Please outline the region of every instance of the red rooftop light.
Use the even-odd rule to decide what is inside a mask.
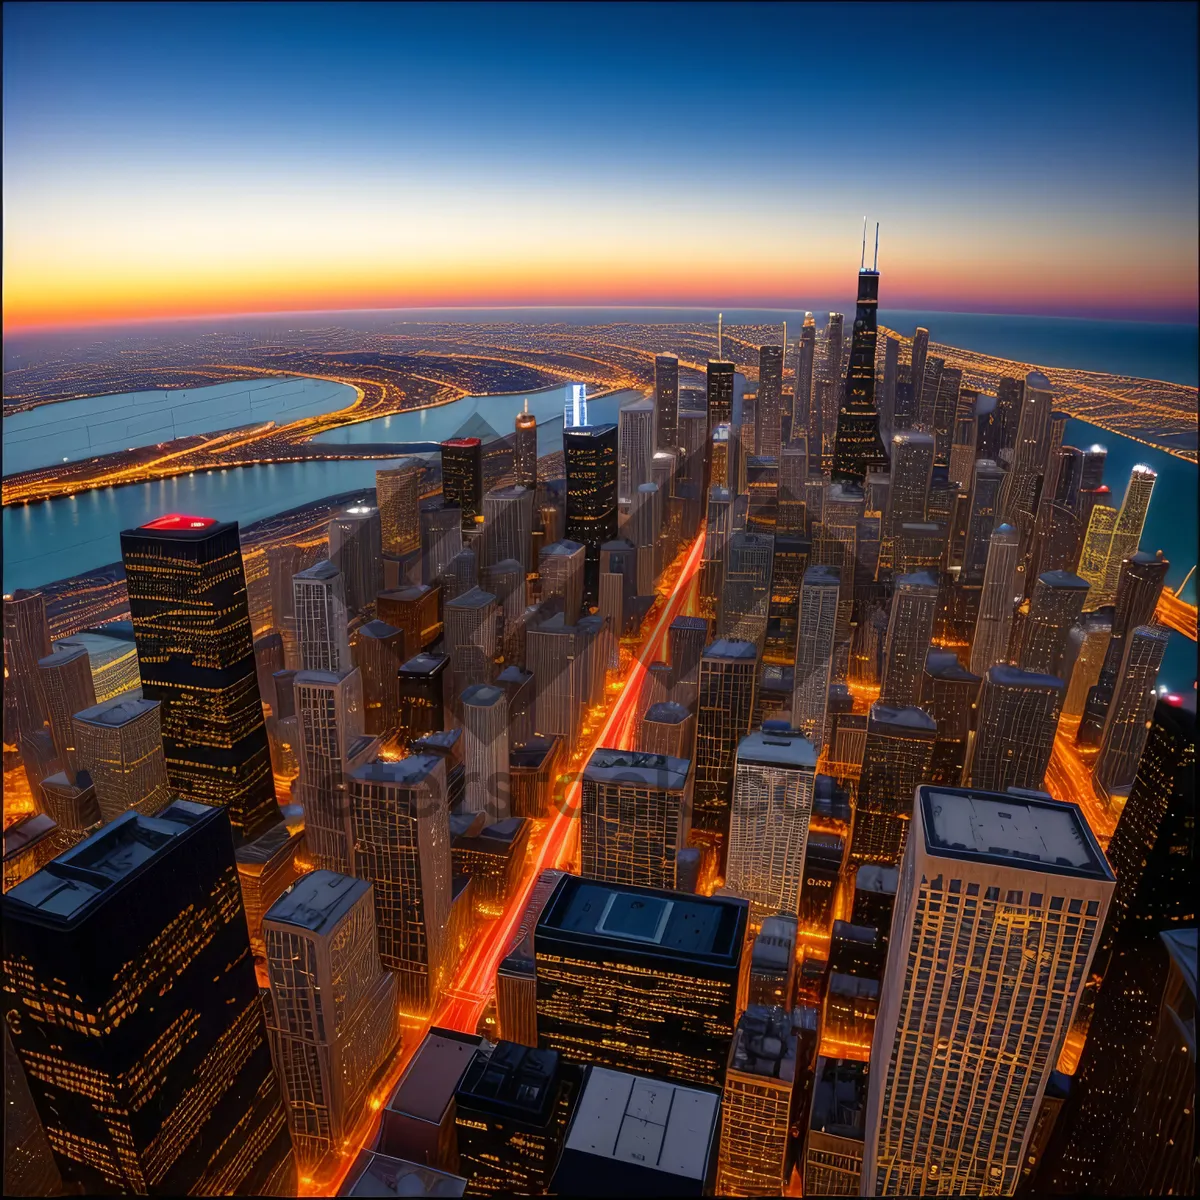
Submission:
[[[149,530],[168,530],[201,529],[211,527],[217,523],[216,519],[176,513],[168,513],[145,524],[141,528]]]
[[[446,440],[442,443],[443,447],[464,447],[469,448],[481,445],[480,438],[455,438]]]
[[[1169,693],[1162,698],[1168,703],[1176,707],[1182,705],[1183,701],[1182,697],[1178,694],[1174,693]]]

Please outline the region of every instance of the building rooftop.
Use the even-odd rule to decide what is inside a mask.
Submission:
[[[1090,586],[1088,582],[1077,575],[1063,570],[1051,570],[1038,575],[1038,582],[1042,583],[1049,587],[1077,590],[1087,590]]]
[[[541,768],[554,753],[560,739],[557,735],[543,736],[538,735],[531,738],[526,742],[511,746],[509,758],[511,768],[534,770]]]
[[[1028,373],[1026,377],[1025,381],[1028,386],[1048,391],[1052,390],[1052,385],[1044,373],[1035,370]]]
[[[449,655],[430,653],[420,653],[406,661],[399,669],[401,674],[428,676],[445,669],[449,662]]]
[[[220,819],[221,809],[177,799],[153,818],[130,810],[55,859],[7,892],[6,901],[31,909],[59,924],[82,918],[88,909],[156,857],[158,853],[204,819]]]
[[[765,917],[760,931],[753,944],[751,959],[751,969],[757,971],[787,972],[795,955],[798,924],[797,917],[784,914]]]
[[[265,921],[290,925],[315,933],[331,933],[337,925],[371,887],[367,881],[325,870],[315,870],[303,876],[290,886],[267,911],[264,917]]]
[[[615,423],[607,422],[587,425],[566,427],[564,431],[564,436],[584,436],[593,437],[605,435],[617,429]]]
[[[412,749],[418,752],[427,752],[442,756],[450,755],[457,756],[461,754],[462,727],[456,727],[452,729],[431,732],[411,742]]]
[[[461,1197],[465,1193],[466,1180],[458,1176],[369,1150],[362,1150],[352,1165],[338,1193],[339,1197],[362,1197],[385,1198],[408,1196]]]
[[[748,915],[748,902],[742,899],[706,897],[627,885],[614,885],[565,875],[543,911],[537,929],[547,934],[565,934],[602,943],[622,942],[629,951],[652,951],[672,958],[701,959],[730,966],[739,962]]]
[[[937,734],[937,722],[923,709],[913,706],[904,706],[894,707],[875,702],[871,707],[869,715],[869,726],[886,725],[908,729],[916,732]]]
[[[456,849],[465,848],[463,844],[469,840],[472,844],[469,848],[506,855],[512,853],[516,842],[529,831],[529,818],[521,817],[509,817],[474,830],[469,828],[454,839]]]
[[[868,1079],[868,1063],[821,1057],[817,1060],[814,1076],[814,1086],[809,1127],[814,1131],[857,1140],[864,1140]]]
[[[495,595],[476,586],[466,592],[445,603],[444,609],[481,609],[496,603]]]
[[[739,1019],[731,1048],[729,1068],[744,1074],[778,1079],[789,1084],[794,1081],[797,1049],[797,1041],[790,1012],[782,1008],[753,1004],[748,1006]]]
[[[874,865],[863,865],[858,868],[855,877],[854,886],[856,891],[860,891],[895,896],[898,888],[899,872],[897,868]]]
[[[152,520],[138,528],[156,532],[168,532],[186,535],[202,534],[216,526],[218,522],[212,518],[176,513],[169,513]]]
[[[635,545],[627,539],[623,538],[616,538],[603,543],[601,547],[601,552],[610,551],[614,551],[627,552],[636,550]]]
[[[616,1160],[694,1180],[705,1180],[709,1167],[709,1156],[718,1119],[718,1094],[594,1066],[590,1066],[565,1142],[565,1149]]]
[[[359,635],[381,640],[389,638],[400,632],[396,627],[383,620],[375,619],[366,623],[359,628]]]
[[[282,819],[251,842],[241,844],[235,848],[235,859],[239,866],[253,867],[265,865],[290,846],[292,835],[286,822]]]
[[[128,636],[120,636],[118,632],[103,632],[88,630],[73,634],[56,642],[57,646],[69,646],[82,645],[87,649],[94,659],[101,663],[135,652],[134,639],[131,627]]]
[[[497,676],[497,683],[504,684],[513,683],[524,684],[533,678],[532,672],[526,671],[516,664],[509,664],[502,669]]]
[[[6,861],[24,851],[34,844],[55,831],[58,827],[52,817],[44,813],[36,813],[23,816],[3,830],[3,859]]]
[[[673,619],[669,628],[674,629],[687,629],[707,631],[708,623],[706,619],[699,617],[681,615]]]
[[[109,700],[83,710],[73,715],[74,719],[101,726],[117,728],[125,725],[144,716],[159,707],[159,702],[138,698],[127,698],[123,694]]]
[[[316,563],[312,566],[293,575],[293,579],[301,579],[307,581],[327,581],[337,577],[342,573],[332,561],[326,559]]]
[[[991,682],[1004,686],[1021,686],[1046,689],[1062,690],[1065,686],[1061,678],[1050,675],[1026,671],[1014,666],[1003,664],[998,664],[988,669],[986,679]]]
[[[935,442],[932,435],[921,431],[909,430],[896,433],[892,439],[893,443],[900,443],[904,445],[931,445]]]
[[[38,668],[51,668],[61,666],[88,653],[84,646],[64,646],[57,644],[52,647],[52,653],[38,659]]]
[[[869,977],[846,974],[838,972],[831,972],[829,976],[828,991],[833,994],[850,997],[873,998],[877,999],[880,991],[880,981]]]
[[[927,652],[924,672],[934,678],[951,681],[972,682],[979,683],[981,678],[963,667],[955,651],[943,649],[931,649]]]
[[[685,787],[691,765],[689,760],[653,753],[605,748],[598,748],[593,752],[584,769],[583,780],[604,784],[617,784],[622,783],[666,790],[680,790]]]
[[[914,588],[938,589],[939,584],[935,575],[928,570],[920,570],[911,573],[899,576],[895,579],[895,587]],[[905,525],[904,528],[912,528],[913,526]]]
[[[654,723],[672,725],[680,724],[687,720],[690,714],[687,708],[683,705],[673,701],[659,701],[648,708],[643,719]]]
[[[495,487],[487,492],[485,498],[490,497],[496,499],[517,499],[529,493],[531,490],[520,484],[514,484]]]
[[[491,1048],[486,1042],[477,1050],[456,1091],[456,1104],[460,1112],[465,1108],[529,1122],[541,1126],[549,1120],[556,1096],[556,1086],[560,1073],[560,1054],[555,1050],[533,1048],[509,1041],[501,1041]]]
[[[749,733],[739,741],[736,753],[736,761],[756,764],[785,766],[816,769],[817,754],[811,742],[799,733],[791,734],[773,730],[769,731],[760,730]]]
[[[461,1080],[483,1038],[433,1026],[415,1052],[386,1105],[388,1111],[435,1124],[439,1124]]]
[[[794,667],[785,666],[778,664],[764,664],[761,670],[759,680],[759,689],[772,692],[784,693],[790,697],[793,691],[794,675]]]
[[[541,548],[539,558],[544,557],[572,556],[585,549],[583,544],[567,539],[560,539],[559,541],[552,543]]]
[[[511,971],[518,970],[522,973],[533,973],[535,960],[534,939],[536,926],[543,910],[565,872],[551,868],[541,871],[534,883],[519,924],[511,939],[506,955],[501,965],[503,969]]]
[[[439,585],[417,584],[409,584],[398,588],[387,590],[379,594],[380,596],[396,602],[412,603],[420,600],[436,590]],[[458,511],[456,505],[454,511]]]
[[[1074,804],[971,790],[922,785],[918,790],[927,849],[935,856],[984,861],[1017,868],[1038,869],[1046,873],[1111,880],[1115,878],[1079,808]]]
[[[354,769],[350,774],[350,779],[357,782],[383,784],[395,786],[409,786],[421,783],[433,773],[441,760],[433,754],[413,754],[402,759],[390,762],[378,761],[364,764]]]
[[[493,707],[506,697],[505,689],[489,684],[473,684],[462,691],[461,700],[464,706],[487,708]]]
[[[1197,929],[1193,927],[1186,929],[1176,929],[1165,931],[1160,934],[1169,954],[1178,967],[1194,998],[1197,991]]]
[[[802,578],[802,586],[833,586],[840,587],[841,580],[839,568],[818,564],[806,568]]]
[[[757,656],[757,650],[754,643],[746,640],[730,638],[718,638],[704,648],[702,655],[704,659],[715,659],[720,658],[740,660],[754,660]]]

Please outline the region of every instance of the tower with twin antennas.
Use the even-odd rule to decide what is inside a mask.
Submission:
[[[889,459],[879,431],[879,417],[875,403],[875,363],[879,277],[878,268],[878,223],[876,227],[875,252],[872,269],[865,268],[866,220],[864,216],[863,240],[855,318],[853,329],[850,362],[844,401],[838,413],[832,473],[835,482],[861,484],[870,470],[888,470]]]

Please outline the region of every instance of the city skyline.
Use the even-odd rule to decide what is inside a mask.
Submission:
[[[1196,317],[1195,8],[1180,5],[1101,6],[1080,23],[1075,5],[635,6],[572,7],[472,5],[450,31],[444,7],[14,5],[5,6],[5,325],[7,330],[171,318],[411,307],[639,305],[801,308],[820,298],[844,310],[852,298],[844,266],[860,241],[862,212],[883,225],[880,261],[891,307],[1190,321]],[[767,37],[811,49],[793,71],[740,74],[736,106],[710,80],[732,63],[711,28],[722,15],[750,46]],[[904,135],[875,140],[871,156],[856,153],[865,71],[867,112]],[[361,71],[364,53],[404,63],[401,72]],[[661,46],[660,71],[645,72],[643,56]]]

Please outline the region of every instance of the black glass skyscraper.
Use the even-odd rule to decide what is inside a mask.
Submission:
[[[295,1168],[283,1104],[270,1055],[227,815],[222,809],[177,800],[153,818],[129,811],[19,884],[3,898],[6,1020],[63,1176],[89,1194],[119,1192],[147,1195],[295,1195]]]
[[[584,600],[588,605],[598,602],[599,564],[601,546],[617,537],[618,431],[615,422],[564,429],[563,440],[566,486],[565,539],[585,545]]]
[[[868,471],[888,469],[889,460],[879,432],[879,417],[875,404],[875,362],[879,276],[878,271],[862,269],[859,274],[858,293],[845,398],[838,414],[834,452],[833,477],[835,482],[863,482]]]
[[[657,441],[659,449],[674,449],[679,445],[677,425],[678,417],[679,366],[677,356],[665,354],[655,357],[655,389],[657,413]]]
[[[160,702],[163,744],[169,783],[183,797],[227,808],[235,836],[251,841],[279,818],[258,682],[237,523],[170,513],[136,529],[121,532],[121,544],[144,699]]]
[[[482,443],[479,438],[468,437],[450,439],[441,443],[443,501],[447,505],[457,505],[461,511],[462,529],[467,530],[474,529],[483,516],[483,476]]]

